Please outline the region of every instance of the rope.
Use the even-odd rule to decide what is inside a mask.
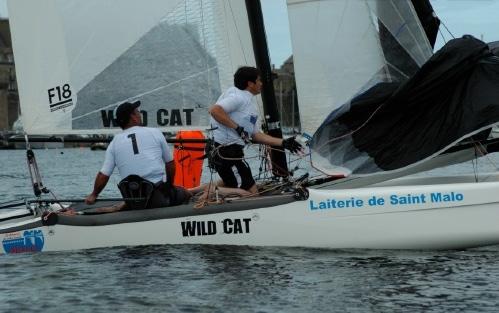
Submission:
[[[57,204],[60,204],[58,205],[62,208],[60,209],[63,210],[65,209],[63,205],[61,203],[57,198],[55,194],[51,191],[50,192]]]
[[[290,184],[290,182],[286,182],[276,183],[272,183],[272,187],[263,188],[254,193],[251,193],[247,195],[232,194],[233,198],[235,195],[239,199],[246,199],[254,197],[271,191],[276,190]],[[220,204],[225,202],[225,199],[231,196],[230,194],[222,196],[218,196],[220,199],[210,200],[210,190],[208,190],[207,198],[196,202],[193,207],[195,209],[200,209],[211,204]],[[264,187],[264,184],[260,185]],[[217,190],[215,187],[215,192]]]

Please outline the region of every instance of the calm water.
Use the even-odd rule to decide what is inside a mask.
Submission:
[[[0,312],[124,312],[385,312],[497,312],[499,305],[499,250],[498,246],[462,251],[428,252],[302,249],[182,245],[178,246],[122,247],[71,252],[29,254],[0,257]],[[95,174],[100,168],[104,155],[102,151],[94,152],[87,149],[35,150],[45,184],[59,196],[83,197],[91,190]],[[25,163],[25,151],[0,151],[0,203],[31,196],[32,192]],[[499,157],[492,156],[491,160],[482,159],[477,166],[486,170],[494,169]],[[471,171],[471,167],[460,165],[439,172],[458,172]],[[114,187],[110,184],[101,197],[119,196]],[[119,177],[112,177],[111,183],[115,184]]]

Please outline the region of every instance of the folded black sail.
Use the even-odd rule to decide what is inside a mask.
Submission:
[[[499,120],[499,58],[485,43],[470,36],[451,41],[426,62],[414,76],[404,83],[391,82],[379,83],[353,99],[331,114],[315,133],[312,145],[315,162],[321,168],[335,172],[340,167],[344,173],[366,174],[401,169],[437,155],[459,141],[489,127]]]

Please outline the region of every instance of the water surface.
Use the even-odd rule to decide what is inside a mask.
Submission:
[[[496,312],[499,305],[499,246],[461,251],[322,250],[318,249],[183,245],[163,245],[165,246],[120,247],[76,251],[0,256],[0,312],[171,312],[465,312]],[[104,152],[85,149],[35,150],[45,185],[61,197],[83,197],[91,191],[94,178],[103,161]],[[32,196],[25,159],[25,150],[0,151],[0,203]],[[473,167],[467,164],[433,172],[429,175],[474,171]],[[495,169],[498,158],[493,155],[491,159],[481,159],[475,167],[485,171]],[[101,197],[115,197],[119,195],[114,186],[120,178],[114,175]]]

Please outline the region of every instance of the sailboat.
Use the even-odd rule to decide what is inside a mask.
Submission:
[[[499,52],[496,44],[487,44],[470,37],[453,40],[433,56],[431,39],[434,20],[421,18],[421,14],[432,13],[431,6],[424,7],[407,0],[287,0],[302,127],[313,136],[310,145],[312,166],[327,174],[321,179],[289,178],[274,192],[250,198],[231,199],[197,209],[192,204],[165,208],[93,214],[92,208],[80,207],[80,214],[68,216],[58,212],[62,205],[53,199],[26,200],[26,207],[1,216],[0,235],[2,254],[83,249],[128,245],[176,244],[198,244],[380,249],[456,249],[499,244],[499,174],[440,177],[405,177],[409,174],[466,160],[494,151],[494,145],[485,134],[499,119]],[[207,108],[231,82],[231,75],[239,65],[257,65],[249,6],[258,2],[237,0],[118,1],[16,0],[8,2],[24,124],[27,134],[81,134],[118,132],[113,120],[113,109],[123,101],[141,99],[145,124],[168,131],[209,128]]]

